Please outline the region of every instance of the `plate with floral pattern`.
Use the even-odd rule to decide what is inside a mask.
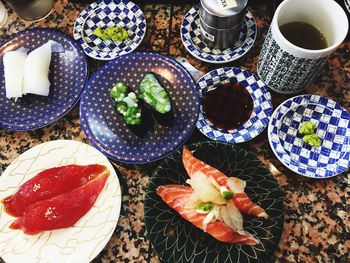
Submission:
[[[175,152],[164,159],[154,172],[147,187],[144,204],[146,231],[158,255],[163,262],[179,262],[183,263],[192,262],[213,263],[211,262],[224,263],[235,262],[239,263],[254,262],[265,263],[273,253],[279,242],[283,227],[284,214],[283,201],[283,196],[277,182],[266,167],[251,153],[233,144],[211,141],[189,145],[189,149],[193,151],[194,156],[225,173],[229,177],[233,176],[245,180],[247,184],[245,191],[252,200],[263,208],[270,217],[267,219],[243,215],[244,221],[244,229],[254,235],[261,243],[253,246],[224,243],[217,240],[183,218],[163,201],[156,193],[156,188],[162,185],[175,184],[184,185],[188,177],[181,160],[181,149]]]
[[[31,130],[46,126],[54,122],[66,114],[78,101],[83,90],[88,75],[87,62],[84,53],[78,44],[70,37],[56,30],[50,29],[30,29],[18,33],[11,36],[0,44],[0,113],[0,127],[10,130]],[[59,48],[52,53],[49,75],[50,87],[50,94],[46,97],[32,94],[28,94],[17,100],[6,98],[5,89],[4,67],[2,62],[3,56],[6,52],[23,47],[30,51],[44,44],[51,39],[58,43]]]
[[[125,55],[108,62],[98,69],[91,77],[83,93],[80,105],[80,117],[82,128],[90,142],[98,149],[110,158],[125,163],[144,163],[161,159],[182,145],[192,133],[195,127],[199,110],[199,95],[195,83],[190,75],[184,67],[172,58],[159,54],[148,52],[138,52]],[[147,73],[153,73],[161,84],[168,92],[172,107],[171,117],[168,122],[164,122],[158,118],[155,113],[145,105],[143,113],[141,131],[136,131],[125,124],[122,117],[115,109],[115,102],[110,96],[110,90],[117,82],[124,82],[138,97],[140,82]]]

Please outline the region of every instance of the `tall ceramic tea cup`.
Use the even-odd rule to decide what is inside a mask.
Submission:
[[[346,15],[342,8],[333,0],[285,0],[277,8],[261,51],[257,68],[258,75],[269,88],[279,93],[288,94],[296,93],[304,90],[309,83],[317,76],[321,68],[325,63],[332,52],[335,51],[345,38],[348,31],[348,20]],[[311,25],[322,32],[327,42],[327,47],[322,49],[307,49],[296,46],[287,40],[282,34],[280,30],[281,26],[293,22],[303,22]]]

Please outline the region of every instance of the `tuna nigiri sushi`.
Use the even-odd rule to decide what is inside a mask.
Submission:
[[[109,175],[109,171],[107,167],[99,164],[92,164],[90,165],[69,165],[58,167],[49,168],[39,173],[34,177],[23,184],[20,187],[16,193],[2,200],[6,212],[13,216],[21,216],[25,208],[30,205],[39,201],[50,198],[63,193],[68,192],[87,183],[91,180],[102,174],[106,174]]]
[[[69,227],[73,225],[90,210],[104,187],[110,173],[102,173],[85,184],[68,192],[60,194],[51,198],[36,202],[26,207],[25,208],[22,216],[16,219],[10,226],[11,229],[21,229],[25,233],[31,235],[37,234],[46,231],[59,229]]]
[[[254,245],[260,242],[250,234],[243,230],[243,220],[241,215],[232,202],[228,202],[227,204],[215,204],[210,202],[202,203],[198,203],[198,200],[194,196],[194,191],[191,187],[182,185],[165,185],[157,188],[157,193],[162,199],[166,203],[177,212],[185,219],[212,236],[221,242],[249,245]]]
[[[202,198],[208,198],[204,196],[214,196],[206,193],[211,192],[219,191],[216,195],[214,202],[220,200],[220,196],[227,200],[231,200],[240,212],[250,215],[264,218],[268,218],[268,216],[264,209],[252,202],[248,196],[244,191],[246,185],[246,181],[233,177],[228,177],[223,173],[213,167],[194,157],[191,151],[186,147],[183,148],[182,160],[185,168],[190,178],[188,181],[194,189],[198,188],[197,194]],[[207,191],[202,191],[204,186]]]

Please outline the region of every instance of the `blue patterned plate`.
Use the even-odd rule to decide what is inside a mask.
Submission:
[[[93,58],[101,60],[110,60],[118,56],[124,55],[129,53],[136,49],[142,41],[146,32],[146,20],[144,14],[137,5],[130,1],[126,0],[99,0],[87,6],[80,14],[74,24],[74,37],[80,44],[87,55]],[[103,28],[118,26],[127,30],[129,34],[129,38],[123,42],[116,42],[109,40],[103,40],[93,34],[94,29],[98,27]]]
[[[206,136],[211,139],[224,142],[233,143],[241,143],[252,139],[261,133],[267,126],[273,110],[272,105],[271,96],[264,83],[259,78],[259,77],[247,71],[237,68],[231,67],[227,67],[214,70],[208,73],[198,80],[197,85],[200,91],[201,98],[205,92],[215,89],[219,84],[230,83],[238,83],[248,91],[253,101],[253,111],[248,121],[243,125],[233,130],[223,130],[218,128],[209,121],[205,116],[201,107],[197,124],[197,128]]]
[[[169,57],[155,53],[139,52],[122,56],[105,64],[93,74],[83,93],[80,105],[80,115],[82,128],[90,141],[94,146],[110,158],[125,163],[144,163],[154,161],[162,158],[181,146],[191,134],[195,127],[199,110],[199,97],[195,83],[187,71],[177,62]],[[150,72],[155,74],[163,86],[168,92],[172,101],[173,115],[171,125],[165,125],[152,117],[142,120],[150,126],[142,136],[131,130],[124,122],[115,109],[115,103],[108,93],[116,82],[124,82],[139,95],[139,85],[145,74]]]
[[[309,177],[321,179],[337,175],[347,170],[350,165],[350,114],[345,109],[335,102],[327,98],[315,95],[301,95],[289,99],[280,105],[273,114],[269,124],[268,131],[269,142],[272,149],[279,160],[287,167],[298,174]],[[302,141],[303,136],[298,132],[301,122],[310,121],[316,124],[316,133],[321,141],[321,147],[312,147]]]
[[[181,150],[175,152],[164,159],[154,172],[146,191],[144,202],[145,224],[149,238],[159,256],[164,262],[193,263],[260,263],[268,262],[279,241],[282,232],[284,211],[283,204],[283,195],[276,180],[265,166],[251,153],[235,145],[211,141],[193,144],[188,147],[194,151],[194,156],[225,173],[229,177],[234,176],[246,181],[247,185],[245,190],[250,198],[267,212],[269,220],[251,216],[243,215],[244,223],[244,229],[254,235],[261,243],[253,246],[224,243],[215,239],[183,218],[163,201],[156,193],[156,188],[162,185],[173,184],[185,185],[188,178],[181,159]]]
[[[70,37],[58,31],[50,29],[30,29],[16,34],[3,41],[0,45],[0,113],[0,127],[11,130],[29,130],[36,129],[51,124],[66,114],[76,103],[79,99],[82,92],[88,75],[87,64],[84,54],[79,45]],[[53,52],[50,66],[49,79],[51,83],[49,96],[45,97],[31,94],[26,95],[16,101],[6,98],[5,88],[4,69],[2,59],[4,54],[8,51],[17,49],[21,47],[27,48],[30,51],[47,42],[49,40],[53,40],[60,44],[63,49],[58,52]]]
[[[244,55],[250,50],[254,43],[257,35],[257,27],[254,18],[250,12],[247,13],[242,24],[241,32],[238,40],[233,48],[223,50],[215,49],[209,47],[202,41],[201,36],[200,25],[199,10],[199,6],[195,5],[185,16],[182,22],[181,29],[181,38],[184,45],[190,54],[202,61],[210,63],[219,64],[224,63],[231,62],[240,58]]]

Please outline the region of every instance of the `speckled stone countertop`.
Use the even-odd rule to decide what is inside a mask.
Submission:
[[[271,262],[350,262],[350,174],[346,173],[330,179],[317,181],[299,176],[286,169],[275,157],[269,145],[266,130],[255,139],[242,145],[245,148],[257,153],[258,157],[269,169],[278,181],[284,194],[285,217],[283,233],[278,247],[271,259]],[[123,191],[123,199],[121,215],[116,229],[110,241],[94,262],[160,262],[146,234],[143,215],[143,196],[150,176],[157,163],[139,166],[128,166],[117,164]],[[148,4],[140,6],[147,19],[147,35],[138,50],[150,50],[176,57],[186,57],[193,66],[205,72],[215,67],[193,58],[185,49],[181,42],[179,31],[182,18],[191,7],[190,5]],[[80,126],[78,108],[78,104],[69,114],[45,128],[27,132],[14,132],[0,129],[0,175],[19,154],[42,142],[58,139],[68,139],[88,142]],[[331,57],[317,80],[306,89],[308,93],[326,96],[336,101],[350,111],[350,42],[348,38]],[[72,36],[74,21],[85,5],[70,3],[66,0],[56,0],[54,7],[54,12],[44,20],[35,23],[22,21],[9,9],[9,19],[0,32],[0,40],[26,28],[41,27],[57,28]],[[255,45],[243,58],[230,64],[255,72],[259,53],[271,19],[272,10],[263,4],[248,7],[256,20],[259,32]],[[274,108],[289,97],[272,93]],[[92,72],[103,63],[89,59],[90,72]],[[191,142],[206,139],[196,130],[190,139]]]

